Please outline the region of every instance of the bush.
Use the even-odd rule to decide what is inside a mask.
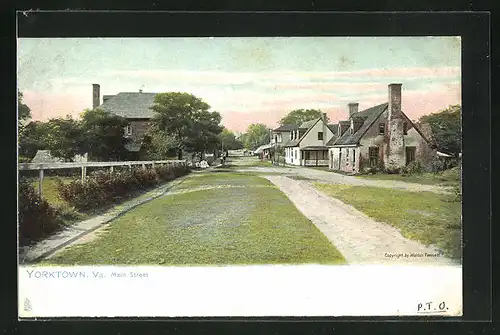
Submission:
[[[424,169],[420,162],[414,161],[412,162],[411,162],[406,166],[401,169],[400,173],[403,175],[409,175],[421,173],[425,170]]]
[[[19,182],[19,241],[20,245],[26,245],[30,242],[39,240],[59,229],[62,223],[58,218],[56,210],[44,199],[40,197],[29,181],[25,179],[21,179]]]
[[[129,197],[134,191],[149,189],[156,186],[163,181],[169,181],[188,173],[189,169],[184,166],[178,166],[174,167],[166,166],[158,166],[153,169],[151,168],[143,169],[142,167],[129,169],[118,169],[113,172],[106,170],[100,170],[92,172],[84,183],[80,180],[75,180],[67,184],[58,181],[57,187],[61,198],[79,210],[85,210],[96,209],[106,205],[112,204],[118,200]]]

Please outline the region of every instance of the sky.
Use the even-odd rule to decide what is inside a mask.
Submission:
[[[84,109],[92,107],[92,84],[100,84],[101,96],[123,92],[188,92],[202,99],[222,115],[222,123],[231,130],[243,133],[251,123],[262,123],[274,128],[280,119],[291,110],[302,108],[314,108],[326,112],[332,122],[348,118],[348,102],[358,102],[361,110],[387,101],[389,83],[402,83],[402,110],[412,119],[441,110],[452,104],[461,104],[461,46],[460,37],[445,37],[346,37],[196,38],[18,38],[18,89],[24,93],[24,102],[31,108],[33,120],[45,120],[49,118],[70,115],[77,117]]]

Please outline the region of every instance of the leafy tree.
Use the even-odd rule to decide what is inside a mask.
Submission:
[[[155,124],[152,124],[146,133],[143,138],[142,145],[143,146],[147,156],[147,159],[156,160],[161,160],[169,158],[177,155],[177,149],[179,146],[173,137],[169,136],[166,132],[158,130]]]
[[[423,116],[419,119],[419,123],[428,123],[430,126],[437,144],[438,150],[449,153],[453,153],[456,157],[461,151],[461,138],[462,134],[461,127],[461,105],[450,105],[445,109],[433,114]]]
[[[20,141],[26,126],[29,122],[31,118],[31,111],[29,107],[23,102],[23,93],[19,91],[18,92],[18,113],[17,111],[18,119],[18,133],[19,141]]]
[[[48,149],[47,148],[48,137],[47,139],[48,129],[47,124],[39,121],[32,121],[23,127],[23,131],[19,135],[19,156],[31,159],[35,156],[38,150]]]
[[[75,155],[84,153],[82,146],[82,130],[78,121],[68,115],[64,118],[55,118],[49,119],[44,128],[47,148],[53,157],[61,158],[66,161],[72,161]]]
[[[155,96],[154,104],[151,108],[155,113],[152,122],[156,131],[165,132],[168,136],[172,138],[178,149],[178,158],[182,160],[182,152],[185,150],[201,150],[203,146],[201,143],[202,139],[210,139],[212,133],[217,131],[216,126],[213,122],[217,122],[217,115],[210,116],[209,105],[199,98],[189,93],[175,92],[161,93]],[[200,135],[195,132],[203,130]],[[210,128],[205,130],[204,126]]]
[[[19,91],[18,92],[18,120],[27,120],[31,119],[31,111],[29,107],[23,102],[23,93]]]
[[[293,110],[283,117],[279,122],[282,125],[287,124],[291,124],[299,126],[304,122],[323,117],[322,116],[322,111],[314,109],[297,109]],[[328,123],[328,116],[325,121]]]
[[[260,123],[256,124],[250,124],[244,137],[245,141],[245,147],[251,150],[254,150],[260,146],[266,144],[270,142],[270,134],[268,128],[263,124]]]
[[[119,160],[125,155],[126,151],[125,145],[128,143],[128,139],[124,136],[124,128],[129,123],[125,118],[105,111],[101,109],[94,109],[92,110],[85,110],[81,115],[81,120],[80,124],[81,130],[81,134],[79,147],[80,151],[88,153],[91,158],[100,161]]]
[[[201,156],[208,151],[213,151],[218,147],[219,141],[219,135],[223,129],[220,125],[221,120],[221,116],[218,112],[200,111],[193,115],[191,126],[188,132],[189,134],[185,144],[185,146],[188,150]]]
[[[219,140],[223,147],[228,150],[236,150],[241,149],[243,148],[243,144],[240,140],[236,139],[236,138],[235,134],[226,128],[225,127],[219,135]]]

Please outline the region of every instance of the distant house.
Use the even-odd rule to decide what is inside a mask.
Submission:
[[[106,111],[123,117],[129,121],[129,125],[125,128],[125,136],[131,139],[130,143],[125,147],[132,152],[138,152],[141,148],[142,139],[149,126],[150,121],[155,113],[149,108],[154,105],[154,99],[157,93],[145,93],[141,90],[138,92],[121,92],[115,95],[103,95],[103,100],[101,105],[100,100],[100,86],[97,84],[93,84],[93,108],[100,108]]]
[[[292,132],[298,129],[299,128],[295,125],[291,124],[284,124],[286,125],[281,125],[281,126],[272,130],[271,141],[270,143],[274,145],[275,144],[280,147],[291,140]]]
[[[407,117],[401,109],[401,84],[389,84],[388,89],[388,102],[380,104],[358,112],[358,103],[352,103],[348,104],[349,114],[349,119],[345,121],[340,121],[338,127],[337,138],[332,138],[326,145],[330,147],[328,164],[330,169],[356,173],[370,167],[376,167],[397,170],[414,161],[424,163],[436,156],[435,144],[428,133],[427,137],[422,130]],[[426,132],[430,132],[430,127],[422,126]]]
[[[326,112],[322,117],[302,123],[299,127],[289,127],[280,133],[287,133],[287,141],[282,145],[285,149],[285,162],[288,164],[304,166],[328,166],[328,152],[329,148],[326,144],[336,136],[338,125],[326,123]]]

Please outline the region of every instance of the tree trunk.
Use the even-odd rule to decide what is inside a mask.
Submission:
[[[179,148],[178,151],[178,160],[182,160],[182,149]]]

